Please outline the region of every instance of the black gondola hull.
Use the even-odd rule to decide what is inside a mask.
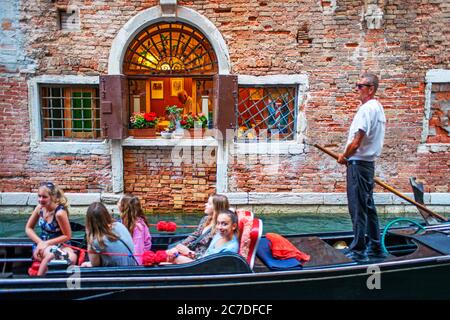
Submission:
[[[272,300],[301,299],[305,300],[340,299],[365,299],[450,299],[450,255],[436,253],[421,257],[415,254],[371,264],[358,264],[354,262],[313,266],[301,270],[281,271],[260,270],[254,272],[242,257],[236,254],[219,254],[189,264],[147,267],[72,268],[68,270],[50,270],[45,278],[34,278],[26,276],[7,278],[7,272],[0,281],[0,300],[11,299],[108,299],[203,300]],[[348,237],[350,233],[316,234],[329,242]],[[30,249],[23,244],[10,247],[7,251],[12,256]],[[289,236],[292,241],[306,237],[305,235]],[[3,239],[5,245],[9,241]]]

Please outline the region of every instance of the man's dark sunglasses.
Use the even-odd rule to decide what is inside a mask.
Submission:
[[[370,84],[356,84],[356,86],[358,89],[362,89],[364,86],[369,87],[373,86]]]

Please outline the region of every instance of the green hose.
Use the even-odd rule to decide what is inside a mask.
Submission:
[[[383,252],[389,254],[389,252],[386,247],[385,244],[385,239],[387,232],[392,225],[398,222],[402,221],[406,221],[411,223],[419,227],[419,230],[425,230],[425,228],[423,226],[416,222],[407,218],[398,218],[394,220],[387,224],[383,231],[381,239],[381,245]]]

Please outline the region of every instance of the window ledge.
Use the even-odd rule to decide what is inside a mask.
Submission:
[[[426,144],[422,144],[418,146],[417,151],[419,153],[431,153],[446,152],[450,152],[450,144],[446,143],[430,143]]]
[[[218,145],[217,140],[211,137],[207,137],[202,139],[166,139],[162,138],[142,139],[137,139],[129,137],[123,140],[122,146],[129,147],[149,146],[154,147],[166,147],[183,146],[181,147],[190,146],[206,146],[217,147]]]
[[[234,143],[234,148],[231,149],[231,154],[301,154],[305,152],[305,145],[296,141],[282,141],[278,142],[250,142],[244,143],[240,142]]]
[[[110,143],[106,140],[96,142],[76,142],[72,141],[62,142],[51,142],[45,141],[36,143],[32,148],[33,152],[44,153],[54,153],[77,154],[87,154],[106,155],[110,155]]]

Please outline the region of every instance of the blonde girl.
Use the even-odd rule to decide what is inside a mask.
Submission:
[[[223,211],[229,209],[229,203],[228,198],[224,195],[216,194],[209,197],[207,202],[205,205],[205,215],[200,222],[197,230],[190,235],[174,248],[167,250],[169,256],[169,260],[173,260],[179,254],[187,256],[191,258],[202,256],[208,247],[215,232],[218,214]]]
[[[33,255],[34,259],[41,262],[39,268],[37,275],[40,276],[45,274],[48,269],[47,265],[50,260],[54,259],[54,254],[50,252],[52,246],[68,243],[71,239],[72,233],[68,216],[68,202],[62,190],[51,182],[45,182],[40,184],[38,191],[38,204],[31,215],[27,222],[25,229],[26,234],[35,244]],[[74,264],[76,261],[76,256],[72,249],[66,247],[61,249],[68,253],[70,261]],[[39,237],[34,230],[37,223],[41,229]]]

